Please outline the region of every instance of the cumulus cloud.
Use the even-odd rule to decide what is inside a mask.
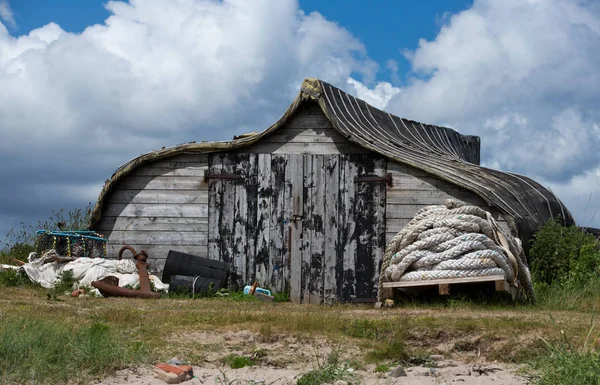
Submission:
[[[372,80],[377,65],[366,57],[365,46],[350,33],[318,13],[304,14],[293,0],[261,0],[249,2],[244,0],[161,0],[151,1],[133,0],[129,2],[109,1],[106,6],[111,14],[103,23],[89,27],[79,34],[72,34],[53,22],[20,37],[13,37],[0,22],[0,179],[0,213],[12,219],[0,223],[0,234],[4,234],[15,218],[43,217],[53,208],[80,205],[96,198],[102,183],[118,166],[134,156],[157,148],[195,140],[226,140],[238,133],[264,129],[283,113],[297,92],[303,77],[318,77],[336,84],[344,84],[351,73],[359,73]]]
[[[386,110],[408,118],[453,127],[462,133],[479,135],[482,139],[482,164],[524,174],[551,186],[581,222],[591,217],[584,217],[584,208],[590,193],[596,194],[600,189],[594,180],[600,161],[600,4],[590,1],[476,0],[471,8],[447,18],[433,41],[420,40],[417,50],[403,52],[412,67],[412,77],[408,84],[393,90],[363,87],[358,81],[355,88],[359,96],[384,99],[392,92],[396,93],[386,104]],[[592,224],[600,227],[600,215],[596,215]]]

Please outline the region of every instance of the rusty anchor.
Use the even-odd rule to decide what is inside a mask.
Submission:
[[[129,250],[133,255],[139,276],[140,286],[139,290],[120,287],[118,285],[118,277],[110,276],[98,281],[94,281],[90,284],[94,287],[98,288],[102,295],[106,297],[120,297],[147,298],[159,298],[161,293],[152,292],[147,267],[148,266],[147,262],[148,254],[143,250],[138,254],[133,247],[125,244],[120,250],[118,254],[118,260],[121,260],[125,250]]]

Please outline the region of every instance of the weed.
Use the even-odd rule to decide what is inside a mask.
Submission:
[[[57,384],[66,383],[70,380],[84,381],[104,376],[131,363],[142,361],[146,357],[143,343],[124,340],[106,324],[96,323],[89,326],[81,325],[70,325],[50,320],[37,319],[31,320],[14,316],[0,317],[0,383],[34,383]]]
[[[312,385],[331,384],[339,380],[351,382],[356,378],[353,370],[340,362],[338,351],[333,351],[328,357],[325,363],[321,364],[317,358],[317,368],[303,374],[297,379],[297,385]]]
[[[253,366],[256,362],[251,358],[234,354],[230,354],[222,359],[223,363],[225,363],[229,365],[232,369],[237,369],[242,368],[248,366]]]
[[[558,343],[553,343],[543,340],[548,350],[548,354],[534,361],[532,368],[538,373],[534,376],[536,385],[552,385],[556,384],[567,385],[577,385],[581,384],[600,385],[600,353],[589,346],[590,338],[593,332],[594,326],[592,326],[589,331],[585,342],[581,348],[575,348],[572,343],[567,337],[565,332],[561,330],[561,339]],[[598,339],[597,334],[593,340]]]
[[[386,373],[390,371],[390,367],[388,365],[384,364],[378,364],[374,370],[375,373]]]
[[[26,274],[20,270],[7,269],[0,271],[0,284],[6,286],[19,286],[28,285],[32,284]]]
[[[68,292],[72,291],[77,283],[77,281],[74,277],[72,270],[64,270],[58,275],[58,279],[54,286],[51,290],[52,294],[57,295],[62,295]]]

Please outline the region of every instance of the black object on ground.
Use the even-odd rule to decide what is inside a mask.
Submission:
[[[202,288],[206,284],[206,289],[201,291],[206,291],[210,282],[214,282],[213,286],[215,291],[224,287],[227,281],[229,267],[227,263],[193,255],[172,250],[169,251],[162,275],[162,280],[164,283],[175,284],[179,286],[186,287],[191,291],[194,278],[199,277],[196,281],[196,287]],[[185,276],[192,279],[185,279],[179,276]],[[194,287],[194,293],[198,291]],[[170,287],[171,292],[174,287]]]

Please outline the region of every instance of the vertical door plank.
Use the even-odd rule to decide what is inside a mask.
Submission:
[[[209,179],[208,183],[209,203],[208,213],[209,217],[209,225],[208,234],[209,238],[208,243],[208,258],[215,260],[221,260],[221,249],[220,226],[221,213],[223,190],[222,192],[223,185],[222,179]],[[214,174],[222,173],[223,154],[219,153],[210,154],[209,161],[209,173]]]
[[[377,183],[374,187],[374,210],[373,243],[373,268],[374,272],[372,279],[371,298],[377,298],[377,294],[379,283],[380,266],[386,246],[386,237],[385,233],[386,223],[386,201],[387,183]],[[374,163],[374,175],[383,177],[387,172],[387,161],[383,158],[377,158]]]
[[[324,233],[325,237],[324,250],[323,270],[324,278],[324,304],[332,304],[337,301],[337,283],[336,270],[337,256],[338,234],[338,197],[340,192],[339,185],[339,155],[329,155],[324,157],[324,166],[323,170],[324,174],[325,199],[324,206]]]
[[[324,155],[312,155],[313,159],[312,165],[313,175],[312,209],[311,224],[311,292],[310,303],[315,303],[319,304],[323,302],[324,292],[324,272],[323,265],[325,241],[324,232],[325,196],[324,159]]]
[[[274,155],[271,156],[271,183],[272,191],[270,221],[270,236],[269,245],[270,267],[271,276],[269,286],[275,291],[280,292],[284,290],[285,280],[284,253],[285,255],[284,239],[286,226],[285,225],[285,201],[286,185],[285,180],[286,160],[285,155]]]
[[[355,274],[356,284],[356,298],[371,298],[371,280],[374,273],[373,264],[373,243],[374,211],[374,190],[375,183],[369,182],[358,182],[356,185],[356,210],[355,215],[357,239],[357,249]],[[359,167],[359,176],[366,175],[372,175],[374,168],[374,159],[368,155],[364,155],[361,163],[364,167]]]
[[[258,154],[258,194],[257,217],[257,225],[256,229],[257,233],[255,251],[256,249],[256,269],[255,278],[258,283],[264,286],[268,285],[270,276],[269,269],[270,218],[271,212],[271,197],[272,193],[271,182],[271,154]]]
[[[302,303],[309,303],[311,295],[311,243],[311,236],[313,205],[313,156],[306,154],[303,158],[303,167],[304,171],[303,182],[303,213],[302,242],[301,254],[302,256],[302,267],[301,271],[302,283]]]
[[[241,176],[241,180],[233,181],[234,195],[234,203],[233,240],[233,259],[237,275],[236,282],[238,289],[247,283],[246,261],[247,263],[247,239],[246,235],[247,221],[247,214],[248,210],[247,203],[248,199],[247,194],[247,186],[249,170],[249,154],[232,153],[235,162],[236,174]]]
[[[234,235],[233,231],[234,225],[236,184],[239,181],[230,179],[221,181],[222,186],[221,213],[221,217],[219,223],[219,232],[221,240],[221,250],[222,260],[230,265],[229,284],[234,287],[238,286],[239,276],[239,267],[234,259]],[[234,174],[236,165],[235,153],[225,153],[222,158],[222,172],[228,174]]]
[[[248,154],[248,165],[246,185],[247,209],[246,234],[247,239],[246,242],[246,282],[251,285],[256,279],[256,247],[258,236],[258,228],[257,224],[258,216],[258,154]]]
[[[339,244],[338,248],[339,252],[338,257],[342,262],[342,273],[337,273],[340,278],[338,282],[339,297],[346,301],[352,300],[356,293],[356,283],[355,274],[357,243],[355,219],[356,215],[355,202],[356,186],[354,179],[358,174],[358,169],[356,164],[357,156],[347,155],[340,155],[340,170],[343,171],[343,185],[341,186],[339,214],[338,234]]]
[[[290,298],[292,302],[297,303],[302,302],[302,242],[303,220],[303,193],[304,161],[302,155],[292,155],[290,159],[288,169],[290,173],[291,191],[291,229],[292,233],[291,242],[290,281]]]

